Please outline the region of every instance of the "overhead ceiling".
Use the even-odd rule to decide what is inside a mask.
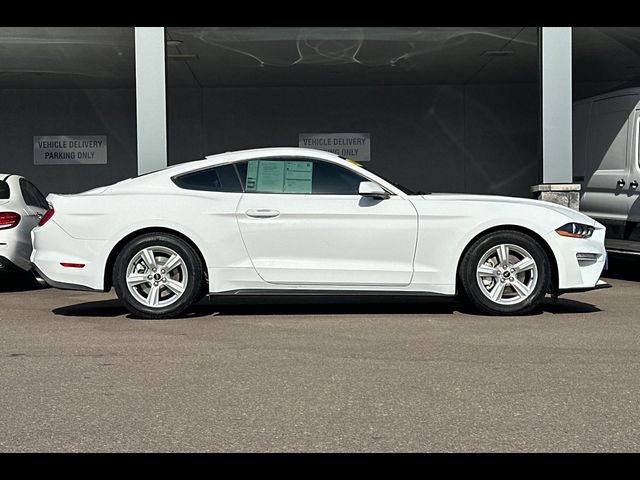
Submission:
[[[0,88],[111,88],[135,86],[134,32],[133,27],[0,27]]]
[[[537,82],[537,27],[216,27],[167,27],[167,67],[169,87],[292,86],[383,84],[390,85]],[[0,32],[0,88],[134,88],[135,82],[134,27],[1,27]],[[575,96],[579,97],[609,89],[640,85],[640,28],[622,27],[573,27],[573,79]]]
[[[181,87],[256,86],[398,84],[462,84],[472,82],[510,82],[535,81],[537,69],[537,31],[535,27],[471,28],[443,27],[378,27],[374,28],[348,27],[167,27],[169,86]]]

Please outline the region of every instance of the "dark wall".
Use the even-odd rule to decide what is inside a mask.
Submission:
[[[46,194],[51,192],[64,193],[73,193],[112,183],[137,174],[135,95],[134,89],[96,89],[90,90],[68,89],[44,90],[24,89],[0,90],[0,173],[11,173],[23,175],[31,180]],[[33,137],[46,135],[106,135],[108,163],[104,165],[33,165]]]
[[[168,89],[169,164],[201,158],[205,155],[240,149],[273,146],[297,146],[299,133],[328,132],[369,132],[371,136],[371,168],[390,179],[417,190],[507,194],[529,197],[529,186],[538,182],[538,111],[537,88],[531,84],[460,86],[420,86]],[[131,89],[69,90],[0,90],[0,172],[21,174],[31,179],[45,192],[73,193],[120,180],[137,174],[135,92]],[[33,166],[33,135],[107,135],[108,165]]]
[[[239,149],[276,146],[298,146],[298,133],[329,132],[369,132],[371,136],[371,169],[415,190],[506,194],[530,197],[529,187],[538,183],[538,100],[536,84],[492,85],[460,86],[301,87],[267,88],[169,89],[168,99],[169,125],[169,163],[174,164],[212,154]]]

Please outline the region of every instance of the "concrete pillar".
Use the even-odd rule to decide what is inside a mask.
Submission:
[[[566,205],[579,210],[579,184],[573,184],[572,163],[572,36],[571,27],[539,27],[539,56],[541,103],[541,123],[542,183],[531,188],[532,192],[540,199]]]
[[[164,27],[135,27],[135,57],[136,79],[137,143],[138,165],[138,175],[165,168],[167,164],[167,135],[166,102],[165,47],[165,36]]]

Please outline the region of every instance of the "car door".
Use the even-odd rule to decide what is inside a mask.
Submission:
[[[640,222],[640,110],[635,110],[634,133],[634,139],[633,143],[634,153],[631,157],[630,161],[628,190],[629,208],[628,221],[633,224],[634,235],[634,239],[640,241],[640,230],[639,226]]]
[[[581,210],[588,215],[611,224],[623,225],[627,220],[629,212],[629,188],[632,181],[629,177],[630,153],[632,147],[633,125],[637,96],[627,95],[600,100],[592,103],[586,148],[585,178],[582,187]]]
[[[247,161],[237,165],[246,190],[237,208],[237,218],[243,240],[256,271],[265,282],[284,285],[334,285],[338,286],[407,285],[411,282],[418,227],[417,212],[409,201],[397,195],[392,195],[387,199],[374,199],[358,195],[359,183],[368,179],[340,165],[315,159],[297,158],[271,158]]]

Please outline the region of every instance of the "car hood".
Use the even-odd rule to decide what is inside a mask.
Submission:
[[[544,208],[566,216],[571,221],[581,223],[592,226],[596,226],[597,222],[593,219],[582,213],[567,207],[553,203],[539,200],[513,197],[491,195],[469,194],[434,193],[427,195],[422,195],[417,197],[425,200],[434,199],[442,201],[470,202],[492,204],[529,206],[539,208]]]

